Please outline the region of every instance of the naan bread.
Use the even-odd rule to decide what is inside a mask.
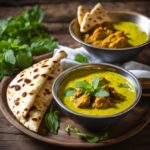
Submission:
[[[24,124],[24,126],[33,131],[37,132],[43,117],[46,111],[50,104],[52,99],[52,95],[51,90],[53,82],[55,78],[54,76],[49,76],[42,88],[36,98],[34,104],[33,102],[33,106],[31,108]]]
[[[99,3],[90,11],[92,12],[87,12],[85,15],[81,24],[80,31],[82,32],[86,32],[88,31],[98,24],[102,24],[104,22],[109,22],[107,21],[111,22],[111,20],[109,16],[108,17],[107,13],[100,3]]]
[[[87,11],[87,10],[84,6],[80,5],[79,7],[78,5],[77,14],[78,22],[81,27],[81,24],[85,15]]]
[[[8,105],[10,109],[18,120],[28,128],[33,131],[37,132],[41,121],[45,112],[47,109],[50,103],[52,98],[51,89],[52,84],[57,75],[61,72],[60,65],[60,61],[61,59],[66,57],[66,53],[62,51],[57,52],[52,58],[45,60],[42,61],[26,69],[18,74],[10,84],[7,89],[7,99]]]

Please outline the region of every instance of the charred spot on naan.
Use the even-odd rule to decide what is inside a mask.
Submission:
[[[58,63],[58,61],[53,61],[53,63]]]
[[[38,119],[36,118],[32,118],[33,121],[38,121]]]
[[[31,92],[28,94],[32,95],[35,94]]]
[[[20,103],[19,100],[20,102],[20,98],[17,98],[14,102],[14,103],[17,107]]]
[[[17,81],[18,83],[22,81],[24,79],[22,78]]]
[[[51,92],[49,89],[45,89],[45,91],[48,95],[52,93]]]
[[[25,78],[24,81],[24,82],[28,84],[32,81],[29,79]]]
[[[28,108],[25,108],[24,111],[28,111]]]
[[[45,74],[41,74],[42,77],[46,78],[48,76]]]
[[[40,67],[45,68],[43,67],[48,67],[48,65],[43,65]]]
[[[21,74],[20,77],[23,77],[24,75],[25,74]]]
[[[37,68],[32,71],[34,72],[38,72],[40,70]]]
[[[27,96],[27,92],[23,92],[22,95],[22,97],[26,97]]]
[[[34,86],[33,82],[31,85],[30,83],[30,86]]]
[[[23,88],[25,85],[25,83],[23,83],[22,86]]]
[[[39,74],[35,75],[33,77],[35,80],[38,76],[39,78]]]
[[[37,108],[33,105],[30,110],[31,111],[35,110]]]
[[[18,115],[20,111],[17,111],[17,113]]]
[[[49,76],[48,75],[47,80],[51,81],[50,80],[54,79],[54,77],[53,76]]]
[[[12,88],[13,88],[17,91],[18,91],[22,88],[21,87],[20,85],[13,85],[9,87]]]

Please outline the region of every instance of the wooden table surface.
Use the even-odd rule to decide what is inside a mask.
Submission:
[[[55,36],[59,40],[60,44],[66,45],[68,46],[77,44],[71,37],[69,34],[68,29],[69,22],[76,16],[76,9],[79,4],[83,4],[90,7],[96,4],[97,0],[90,0],[92,1],[84,0],[73,0],[69,1],[65,0],[56,0],[51,2],[47,0],[44,4],[40,4],[44,10],[46,14],[45,19],[45,23],[49,29],[49,32]],[[32,150],[53,149],[58,150],[69,149],[65,148],[46,144],[33,139],[25,135],[14,127],[6,120],[0,111],[0,150],[27,150],[25,149]],[[103,148],[101,149],[108,150],[121,150],[119,149],[126,150],[150,150],[150,123],[142,132],[130,139],[119,144]],[[118,10],[135,11],[143,14],[150,17],[150,1],[125,1],[119,2],[114,0],[108,1],[103,0],[102,3],[106,9],[111,10]],[[4,18],[9,16],[13,16],[17,14],[21,11],[26,9],[33,5],[34,1],[32,0],[31,1],[27,0],[27,3],[15,0],[11,1],[11,6],[8,6],[8,2],[2,0],[0,6],[0,18]],[[142,53],[134,60],[145,64],[150,65],[150,45],[149,48],[144,49]],[[43,3],[43,1],[39,1],[37,2]]]

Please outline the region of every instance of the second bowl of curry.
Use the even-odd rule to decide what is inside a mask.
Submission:
[[[138,81],[132,74],[125,70],[119,67],[113,65],[105,64],[90,64],[86,65],[81,65],[70,69],[61,74],[56,80],[53,86],[53,95],[56,101],[61,108],[64,113],[72,118],[76,120],[80,123],[89,128],[98,128],[105,127],[111,125],[115,123],[126,115],[136,105],[140,98],[141,94],[141,89],[140,85]]]
[[[132,59],[138,55],[144,48],[144,47],[148,45],[150,40],[150,19],[140,14],[132,12],[114,11],[109,12],[110,19],[112,19],[112,23],[105,23],[100,26],[96,27],[90,31],[86,33],[81,33],[77,18],[75,19],[70,23],[69,30],[72,37],[83,46],[86,50],[97,58],[100,58],[102,61],[107,62],[117,63],[118,62],[124,62]]]

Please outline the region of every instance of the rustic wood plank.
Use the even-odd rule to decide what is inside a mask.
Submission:
[[[76,15],[76,9],[79,4],[83,4],[89,8],[90,8],[95,4],[95,0],[91,1],[87,1],[85,4],[81,2],[75,1],[74,2],[70,1],[66,3],[62,3],[61,5],[57,4],[45,4],[41,5],[44,10],[46,13],[46,17],[45,21],[48,22],[68,22],[73,19]],[[103,5],[106,9],[111,10],[120,10],[135,11],[146,15],[150,17],[150,10],[148,6],[149,6],[149,1],[144,1],[146,2],[141,1],[139,2],[124,2],[126,3],[120,2],[112,2],[114,3],[108,2],[102,2]],[[20,12],[32,6],[26,6],[18,7],[20,6],[14,7],[12,7],[0,6],[0,18],[6,18],[4,17],[14,16]]]
[[[45,4],[52,3],[57,4],[66,3],[69,1],[67,0],[60,0],[62,1],[58,0],[50,0],[52,1],[46,0],[27,0],[23,1],[13,0],[6,0],[8,1],[4,0],[0,0],[0,4],[2,5],[9,6],[21,6],[28,5],[41,4]],[[102,1],[100,2],[120,2],[124,1],[125,2],[129,0],[100,0]],[[77,1],[79,3],[85,3],[88,1],[86,0],[71,0],[71,2],[73,2]],[[131,1],[142,1],[140,0],[130,0]],[[99,0],[94,0],[94,2],[99,2]],[[148,1],[146,0],[141,0],[144,1]]]

